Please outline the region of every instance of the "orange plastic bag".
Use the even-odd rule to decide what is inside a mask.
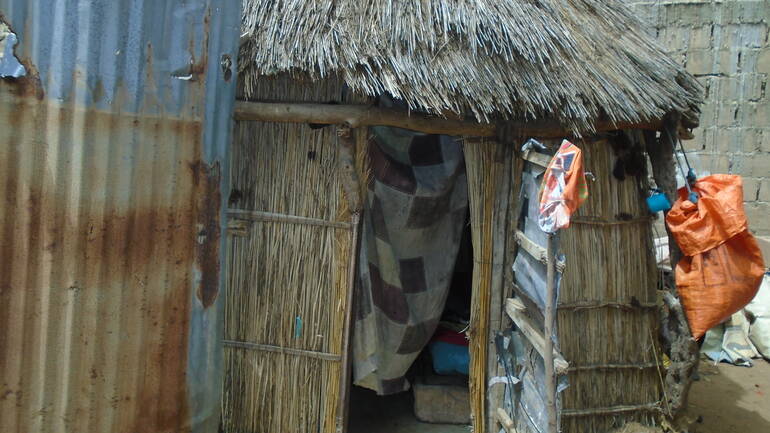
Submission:
[[[749,231],[743,207],[742,181],[740,176],[719,174],[701,178],[692,188],[699,196],[698,204],[694,204],[687,199],[687,189],[679,189],[679,197],[667,215],[666,221],[684,256],[676,266],[675,275],[678,291],[685,310],[693,337],[700,338],[711,328],[725,320],[748,304],[757,292],[764,273],[764,262],[758,244]]]
[[[584,173],[582,153],[581,149],[564,139],[559,149],[550,162],[544,176],[539,206],[538,225],[545,233],[554,233],[560,229],[569,227],[571,216],[586,199],[588,195],[588,191]]]

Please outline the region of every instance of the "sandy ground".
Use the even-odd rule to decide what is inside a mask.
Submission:
[[[690,394],[689,416],[698,420],[691,427],[689,433],[770,433],[770,363],[762,360],[754,360],[754,366],[750,368],[735,366],[723,363],[715,366],[710,360],[703,359],[699,368],[701,379],[693,384]]]

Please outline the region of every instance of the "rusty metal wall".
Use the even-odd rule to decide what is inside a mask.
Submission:
[[[228,148],[235,83],[235,64],[240,22],[240,0],[0,0],[0,61],[0,403],[0,432],[214,432],[218,428],[221,385],[222,286],[224,271],[222,226],[228,193]]]

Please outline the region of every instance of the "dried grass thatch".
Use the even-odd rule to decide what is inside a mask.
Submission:
[[[336,74],[357,94],[375,96],[386,92],[408,102],[410,107],[436,113],[471,113],[484,122],[497,116],[518,119],[554,119],[575,130],[590,131],[595,120],[634,122],[659,119],[669,111],[691,112],[700,100],[700,85],[663,52],[624,3],[598,0],[543,0],[539,1],[427,0],[415,1],[369,0],[244,0],[243,32],[245,41],[241,50],[241,80],[245,83],[246,97],[253,98],[262,77],[286,72],[307,74],[314,79]]]
[[[231,165],[231,207],[329,221],[334,225],[306,225],[275,221],[253,221],[244,236],[231,236],[228,251],[228,281],[225,311],[225,389],[223,397],[223,426],[227,432],[262,432],[295,431],[336,432],[340,411],[340,383],[343,373],[344,328],[350,290],[349,267],[351,262],[352,230],[343,226],[352,218],[342,192],[338,161],[340,148],[335,130],[331,128],[313,130],[306,125],[241,122],[236,125]],[[273,92],[296,98],[322,98],[340,91],[340,83],[330,82],[322,86],[305,87],[287,84],[284,89],[277,80],[263,90],[266,98]]]
[[[615,159],[606,141],[580,143],[585,159],[586,170],[594,174],[598,180],[589,183],[589,198],[580,209],[570,228],[561,232],[561,248],[567,259],[560,292],[558,319],[558,336],[563,354],[570,363],[569,386],[563,393],[562,427],[564,432],[603,432],[631,421],[653,426],[661,410],[661,381],[656,365],[660,357],[654,344],[657,331],[656,289],[658,276],[653,255],[651,225],[636,178],[630,177],[621,182],[613,177],[612,170]],[[603,412],[601,408],[615,408]]]

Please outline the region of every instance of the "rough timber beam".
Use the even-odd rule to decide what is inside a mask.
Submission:
[[[493,137],[497,135],[496,124],[484,123],[448,118],[443,118],[405,110],[377,107],[368,105],[291,103],[236,101],[234,112],[234,120],[295,123],[307,123],[333,125],[346,125],[350,127],[373,126],[391,126],[425,133],[472,137]],[[503,121],[518,137],[559,138],[571,137],[575,134],[552,121],[508,122]],[[639,122],[641,123],[599,121],[594,126],[595,132],[629,129],[660,130],[662,122]]]
[[[460,120],[440,118],[415,112],[364,105],[348,105],[289,103],[272,103],[236,101],[234,116],[236,120],[325,124],[342,124],[353,128],[363,126],[390,126],[432,134],[438,134],[459,136],[490,137],[496,135],[496,126],[492,124],[484,124]]]

